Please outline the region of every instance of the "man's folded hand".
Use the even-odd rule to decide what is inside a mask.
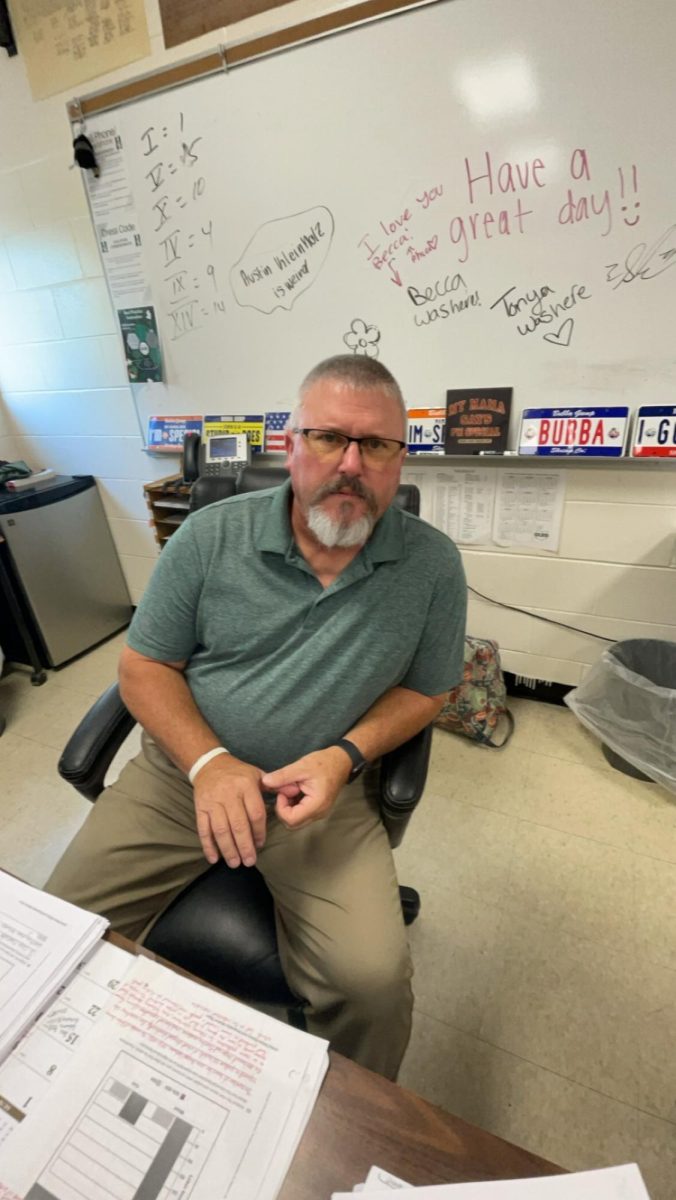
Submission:
[[[276,811],[279,818],[288,828],[297,828],[327,816],[340,790],[348,781],[352,763],[345,751],[334,746],[309,754],[276,771],[263,775],[261,781],[263,788],[277,793]]]

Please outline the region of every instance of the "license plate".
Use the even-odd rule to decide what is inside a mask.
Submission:
[[[637,413],[631,453],[633,457],[655,457],[676,458],[676,406],[641,406]]]
[[[582,456],[619,457],[623,454],[629,419],[629,408],[621,406],[595,408],[559,408],[527,409],[523,410],[518,451],[520,455],[553,456]]]
[[[428,409],[408,410],[408,427],[407,440],[409,453],[421,453],[426,452],[444,454],[445,409],[441,409]]]

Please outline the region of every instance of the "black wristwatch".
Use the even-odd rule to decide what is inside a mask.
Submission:
[[[352,742],[342,737],[330,745],[340,747],[347,753],[351,760],[352,766],[347,782],[350,783],[360,776],[367,766],[367,761],[356,746]]]

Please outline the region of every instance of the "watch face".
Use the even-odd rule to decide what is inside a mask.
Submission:
[[[367,765],[365,759],[359,763],[353,766],[349,776],[348,782],[352,782],[361,775]]]

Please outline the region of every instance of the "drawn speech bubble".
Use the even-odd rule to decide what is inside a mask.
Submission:
[[[323,205],[302,212],[267,222],[258,229],[230,271],[231,288],[238,304],[254,308],[263,313],[270,314],[277,308],[291,309],[297,298],[311,286],[325,262],[331,245],[334,229],[334,221],[331,212]]]

